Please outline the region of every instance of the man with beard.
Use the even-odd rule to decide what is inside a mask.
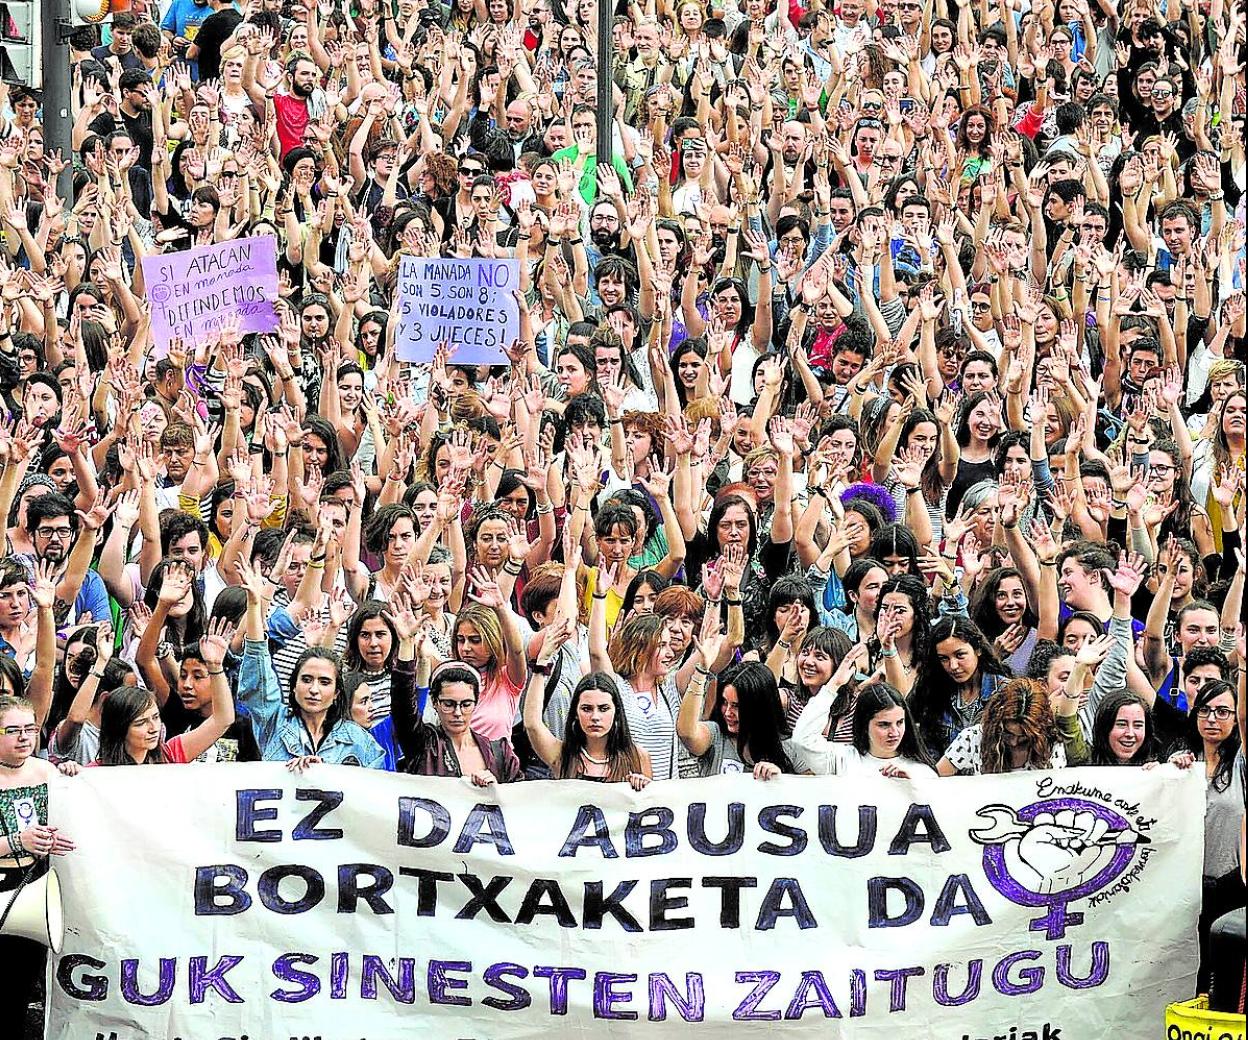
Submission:
[[[58,493],[51,493],[37,498],[29,503],[25,520],[28,534],[35,552],[18,556],[32,581],[38,563],[47,561],[55,568],[57,582],[55,612],[59,626],[88,616],[95,621],[111,617],[107,591],[99,574],[90,567],[99,530],[109,513],[101,498],[88,513],[77,513],[71,500]]]
[[[590,208],[588,217],[589,241],[585,243],[591,277],[602,259],[607,256],[619,256],[631,261],[636,260],[632,245],[623,246],[623,226],[619,207],[613,198],[601,197]]]
[[[282,158],[294,148],[302,144],[305,131],[310,120],[314,116],[312,98],[318,87],[320,76],[319,68],[308,54],[296,54],[289,59],[286,66],[285,89],[278,91],[271,99],[277,118],[277,130]],[[255,63],[248,62],[244,65],[243,86],[252,101],[263,110],[270,100],[268,93],[255,79]]]

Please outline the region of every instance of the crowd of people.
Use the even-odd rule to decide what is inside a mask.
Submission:
[[[7,522],[0,583],[0,890],[11,891],[75,844],[48,822],[47,779],[82,768],[241,761],[342,764],[496,784],[568,778],[633,786],[735,772],[747,783],[795,773],[909,778],[1100,766],[1201,768],[1207,780],[1202,939],[1218,917],[1243,906],[1245,394],[1245,11],[1222,0],[820,0],[629,0],[613,12],[611,69],[597,67],[597,6],[588,0],[241,0],[139,1],[71,38],[72,98],[0,86],[2,257],[0,512]],[[396,272],[402,255],[516,260],[520,335],[493,364],[466,364],[449,345],[421,363],[398,358]],[[159,350],[140,260],[257,235],[277,239],[277,328],[244,335],[237,315]],[[0,1007],[31,1001],[40,960],[6,936]],[[45,148],[41,104],[71,105],[72,155]],[[598,140],[596,99],[610,77],[611,147]]]

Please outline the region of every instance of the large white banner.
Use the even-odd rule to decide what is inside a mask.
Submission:
[[[624,785],[522,783],[482,791],[464,783],[320,765],[299,778],[272,764],[99,769],[55,786],[52,819],[75,839],[79,850],[59,861],[68,932],[49,979],[49,1040],[231,1040],[455,1038],[753,1036],[1045,1040],[1160,1036],[1165,1003],[1192,995],[1205,811],[1202,771],[1087,769],[920,782],[798,778],[761,783],[744,776],[654,784],[638,795]]]

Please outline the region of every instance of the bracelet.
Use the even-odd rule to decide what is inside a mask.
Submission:
[[[89,677],[93,677],[101,681],[104,677],[103,673],[92,670],[89,673]]]
[[[1018,522],[1010,523],[1011,524],[1003,523],[1002,525],[1003,529],[1008,530],[1012,530],[1018,528]]]
[[[11,853],[16,856],[27,854],[28,850],[25,847],[21,839],[21,831],[7,833],[8,835]]]
[[[517,240],[529,240],[531,237],[531,233],[517,233]]]
[[[323,553],[318,556],[314,556],[310,557],[310,563],[315,563],[319,562],[324,563],[327,557],[327,553]]]
[[[325,569],[325,563],[323,559],[319,561],[310,560],[307,566],[310,569]]]
[[[610,418],[608,421],[610,425],[622,425],[624,420],[621,416],[616,418]]]
[[[898,652],[896,649],[888,650],[884,650],[882,649],[878,656],[882,658],[894,658],[898,656]]]
[[[778,639],[776,645],[781,648],[787,651],[792,648],[792,644],[783,640]]]
[[[605,593],[601,594],[595,593],[592,595],[592,599],[599,600],[605,600],[609,597]]]
[[[906,494],[914,494],[919,493],[922,489],[918,486],[906,488]]]
[[[214,671],[212,670],[208,670],[208,675],[211,676],[224,675],[225,673],[224,669],[219,669]]]
[[[503,564],[503,571],[508,574],[515,576],[520,574],[523,569],[523,564],[514,568],[511,565],[512,560],[508,564]]]
[[[1057,567],[1056,561],[1045,561],[1041,560],[1043,561],[1038,561],[1040,566],[1045,567]]]
[[[548,515],[554,513],[554,508],[553,504],[548,502],[544,509],[540,503],[535,506],[535,511],[538,516]]]
[[[289,453],[288,449],[279,452],[275,451],[271,453],[273,458],[283,458],[287,457]]]
[[[578,237],[567,240],[570,245],[582,244],[584,238]]]

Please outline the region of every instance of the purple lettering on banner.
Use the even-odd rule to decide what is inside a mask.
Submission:
[[[128,1003],[139,1006],[152,1007],[166,1003],[171,997],[175,983],[177,958],[162,958],[159,961],[157,989],[153,994],[141,994],[138,979],[139,960],[135,959],[125,959],[121,960],[120,992],[123,999]]]
[[[674,820],[674,813],[669,807],[659,806],[637,812],[630,812],[625,834],[626,857],[633,858],[668,854],[677,848],[677,839],[671,828]],[[658,837],[658,844],[647,845],[645,840],[649,837]]]
[[[868,928],[891,928],[907,926],[920,918],[924,907],[924,898],[922,890],[918,884],[909,878],[872,877],[868,881]],[[905,901],[904,909],[897,916],[890,916],[888,910],[888,895],[890,891],[900,892]]]
[[[585,882],[584,888],[582,929],[591,930],[601,929],[605,917],[608,913],[625,932],[642,932],[643,928],[631,912],[622,905],[625,898],[633,891],[637,884],[636,880],[627,880],[617,884],[611,893],[604,897],[603,892],[604,884],[600,881]]]
[[[383,897],[393,888],[394,876],[390,870],[377,864],[341,864],[338,869],[338,913],[355,913],[360,899],[367,903],[372,912],[377,915],[393,914],[394,910]],[[360,886],[361,878],[370,879],[370,884]]]
[[[618,992],[615,987],[619,984],[636,982],[638,978],[637,974],[608,972],[599,972],[595,974],[593,988],[593,1012],[595,1018],[614,1020],[636,1020],[639,1014],[634,1010],[617,1010],[615,1005],[632,1001],[632,992]]]
[[[819,1008],[823,1011],[825,1018],[838,1019],[842,1017],[822,972],[814,969],[803,972],[795,993],[784,1015],[786,1020],[800,1020],[806,1011],[812,1008]]]
[[[983,926],[991,924],[991,919],[973,888],[969,877],[964,874],[954,874],[947,879],[933,907],[931,924],[935,926],[947,926],[953,916],[964,914],[970,914],[976,925]]]
[[[325,893],[324,881],[318,870],[299,864],[287,864],[269,868],[260,876],[257,886],[257,893],[264,906],[275,913],[290,915],[306,912],[321,902]],[[286,900],[280,893],[280,883],[288,877],[298,878],[304,885],[303,895],[295,901]]]
[[[505,980],[506,976],[515,976],[524,980],[528,975],[528,969],[512,962],[501,962],[487,967],[482,975],[485,984],[507,995],[511,999],[505,1000],[492,996],[484,998],[480,1003],[497,1011],[519,1011],[531,1006],[532,998],[528,991],[520,986]]]
[[[1056,977],[1061,984],[1073,989],[1089,989],[1102,985],[1108,977],[1110,964],[1110,953],[1109,942],[1095,940],[1092,944],[1092,961],[1088,975],[1082,978],[1075,978],[1071,973],[1071,945],[1059,945],[1056,952]]]
[[[509,886],[513,879],[509,876],[493,876],[485,886],[476,875],[461,873],[457,878],[469,891],[471,898],[456,915],[456,920],[473,920],[483,908],[496,923],[510,923],[510,918],[497,903],[497,896]]]
[[[735,929],[740,927],[740,893],[743,888],[756,888],[758,884],[757,879],[750,877],[707,876],[702,878],[702,888],[717,888],[721,889],[720,924],[722,928]]]
[[[562,1016],[567,1014],[568,1006],[568,981],[573,980],[583,980],[587,978],[587,972],[583,969],[572,967],[560,967],[536,966],[533,971],[533,976],[549,979],[550,995],[550,1014]]]
[[[99,971],[107,967],[105,962],[84,954],[68,954],[59,958],[56,965],[56,979],[61,990],[74,999],[89,1001],[104,1001],[108,993],[108,980],[106,976],[84,974],[79,981],[75,981],[74,972],[81,966]]]
[[[864,969],[853,969],[850,974],[850,1018],[861,1017],[866,1015],[867,1001],[867,976]]]
[[[735,802],[728,803],[726,834],[722,841],[713,842],[706,836],[706,819],[707,805],[704,801],[689,804],[687,816],[687,835],[691,846],[696,853],[708,856],[723,856],[738,853],[742,847],[744,839],[745,808],[743,803]]]
[[[692,929],[695,924],[693,917],[667,918],[668,910],[688,909],[688,896],[669,896],[667,889],[672,888],[692,888],[692,878],[670,878],[651,880],[650,903],[650,931],[659,931]]]
[[[273,963],[271,970],[274,977],[281,981],[295,984],[300,988],[293,991],[278,989],[273,990],[269,995],[272,1000],[284,1003],[301,1003],[317,995],[321,989],[321,981],[315,973],[301,970],[294,965],[301,964],[314,965],[321,959],[312,953],[291,952],[279,956]]]
[[[282,792],[278,789],[242,789],[236,791],[236,841],[279,843],[282,837],[280,829],[269,829],[257,830],[255,824],[260,821],[277,820],[278,812],[276,806],[257,807],[256,802],[281,800]]]
[[[516,924],[529,924],[538,915],[553,916],[562,928],[575,928],[577,924],[557,879],[544,879],[538,878],[531,883],[516,917]]]
[[[244,1003],[243,999],[225,979],[225,975],[244,960],[243,956],[225,955],[220,957],[211,968],[207,968],[207,956],[193,956],[188,960],[189,974],[188,981],[189,999],[191,1004],[199,1004],[205,1000],[208,990],[213,990],[223,999],[230,1003]]]
[[[888,855],[908,855],[912,844],[919,843],[929,844],[933,853],[941,853],[949,851],[951,846],[935,817],[930,805],[922,804],[910,805],[899,829],[888,849]]]
[[[405,796],[399,798],[399,812],[396,841],[399,845],[418,848],[427,848],[436,847],[449,835],[451,820],[450,813],[439,803],[431,799]],[[430,826],[428,832],[422,837],[415,837],[415,814],[418,809],[427,813],[430,818]]]
[[[604,815],[598,807],[590,805],[581,805],[578,810],[577,816],[559,853],[558,857],[575,857],[580,847],[598,847],[604,859],[616,859],[619,855],[610,838],[609,828]]]
[[[982,985],[983,961],[977,958],[970,961],[967,967],[967,984],[958,996],[950,996],[948,989],[948,978],[953,965],[945,963],[937,965],[933,974],[933,995],[937,1003],[943,1006],[955,1007],[965,1005],[978,997]]]
[[[252,904],[252,897],[244,890],[249,874],[244,868],[229,864],[197,867],[193,891],[195,916],[233,915],[245,912]],[[223,904],[218,901],[223,897],[228,900]]]
[[[840,840],[837,828],[838,806],[832,805],[820,805],[818,812],[818,832],[821,845],[825,852],[831,855],[846,858],[856,858],[866,855],[873,849],[877,834],[878,822],[878,813],[875,806],[859,806],[858,813],[857,840],[854,845],[845,845]]]
[[[412,876],[418,879],[417,915],[422,917],[433,916],[436,912],[438,893],[437,885],[454,881],[454,876],[448,872],[427,870],[422,868],[400,867],[399,872],[401,876]]]
[[[303,818],[292,831],[291,836],[293,840],[335,840],[344,837],[344,832],[338,828],[320,828],[316,825],[327,815],[342,804],[345,795],[340,791],[328,791],[313,789],[298,789],[295,795],[296,801],[315,801],[319,804]]]
[[[377,1000],[378,988],[378,980],[382,983],[395,1001],[406,1004],[414,1004],[416,999],[415,978],[415,959],[410,957],[397,957],[397,978],[391,974],[385,962],[381,957],[366,953],[362,958],[361,977],[361,998],[368,1000]]]
[[[761,829],[765,832],[789,839],[789,844],[783,845],[768,841],[759,844],[758,851],[766,855],[793,856],[800,854],[807,847],[808,839],[804,831],[781,821],[781,817],[799,818],[804,811],[803,807],[795,805],[774,805],[765,807],[758,813],[758,822]]]
[[[471,852],[475,843],[492,844],[499,854],[504,856],[515,855],[515,851],[508,834],[501,807],[496,805],[477,804],[472,809],[454,846],[454,852],[462,854]]]
[[[890,992],[889,1013],[904,1011],[906,1006],[906,991],[909,977],[922,977],[925,973],[925,968],[917,967],[894,969],[877,969],[874,973],[875,981],[890,982]]]
[[[781,978],[781,972],[765,970],[763,971],[736,971],[734,978],[737,983],[749,983],[754,986],[733,1012],[732,1018],[736,1021],[775,1021],[781,1019],[781,1013],[778,1009],[762,1011],[757,1010],[760,1003]]]
[[[237,316],[242,333],[273,332],[280,327],[274,305],[278,298],[277,241],[274,235],[262,235],[146,257],[140,260],[151,317],[151,333],[158,356],[164,356],[175,337],[189,342],[218,330],[226,317]]]
[[[784,917],[792,917],[800,929],[804,930],[817,927],[817,922],[809,906],[799,883],[796,878],[775,878],[772,882],[761,903],[756,924],[757,930],[764,931],[774,928],[778,919]],[[785,906],[786,900],[791,904]]]
[[[1018,962],[1036,960],[1041,957],[1040,951],[1020,951],[1009,954],[1000,960],[993,969],[992,976],[993,983],[998,992],[1007,996],[1019,996],[1036,992],[1043,984],[1045,972],[1042,967],[1023,969],[1019,971],[1020,982],[1016,983],[1009,978],[1009,969]]]
[[[648,980],[649,1002],[648,1021],[667,1021],[667,1001],[671,1001],[683,1021],[690,1022],[702,1022],[705,1015],[705,991],[702,973],[692,972],[685,975],[685,991],[680,990],[666,973],[651,973]]]
[[[330,989],[330,1000],[342,1000],[347,998],[347,984],[349,976],[349,956],[344,950],[331,954]]]
[[[473,970],[471,962],[430,960],[427,971],[427,986],[430,1003],[435,1004],[462,1006],[470,1006],[472,1002],[470,998],[451,995],[447,991],[468,989],[468,980],[451,977],[447,973],[451,971],[469,973]]]

